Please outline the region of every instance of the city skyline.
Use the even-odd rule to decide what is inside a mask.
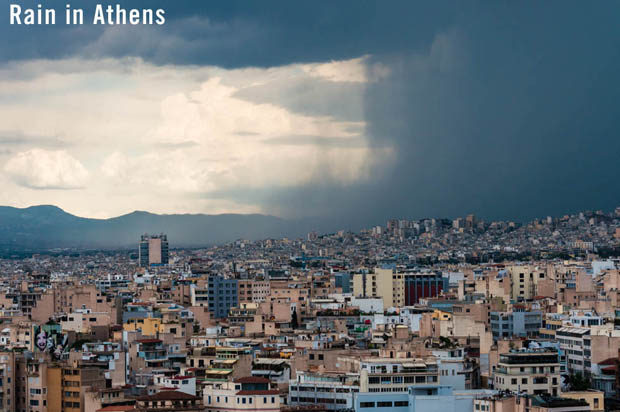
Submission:
[[[620,229],[616,229],[620,219],[620,206],[610,212],[600,211],[587,211],[559,216],[549,216],[526,222],[511,220],[493,221],[474,214],[458,217],[396,218],[355,227],[345,227],[339,221],[307,219],[288,220],[266,215],[239,215],[233,214],[211,215],[199,214],[189,215],[160,215],[139,211],[109,219],[90,219],[74,216],[57,207],[45,205],[22,209],[0,206],[0,224],[4,228],[0,235],[0,256],[26,255],[36,252],[103,250],[120,250],[133,248],[137,234],[142,234],[140,253],[148,261],[150,246],[148,233],[162,233],[162,251],[152,255],[165,261],[168,248],[168,235],[172,237],[172,248],[196,248],[223,245],[240,240],[260,243],[267,240],[287,239],[294,242],[302,240],[315,241],[323,237],[341,239],[348,236],[375,237],[399,246],[402,252],[417,252],[427,249],[432,238],[435,243],[427,252],[442,255],[466,252],[491,259],[504,249],[512,256],[531,257],[541,255],[558,256],[585,250],[596,250],[604,256],[611,256],[618,253],[617,242],[620,237]],[[156,242],[161,236],[155,235]]]

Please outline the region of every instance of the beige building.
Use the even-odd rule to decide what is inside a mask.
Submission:
[[[371,297],[378,297],[382,298],[384,304],[384,308],[400,307],[405,305],[405,291],[404,274],[400,273],[396,273],[391,269],[386,269],[376,268],[373,273],[369,273],[355,274],[352,281],[353,285],[353,292],[354,296]]]
[[[560,365],[557,352],[551,351],[540,351],[526,350],[522,350],[501,354],[499,360],[494,376],[494,389],[503,390],[507,390],[516,393],[524,393],[534,395],[546,394],[554,396],[558,396],[560,391]]]
[[[258,303],[265,302],[267,298],[270,294],[270,285],[269,281],[263,280],[253,280],[252,287],[252,301]]]
[[[539,281],[546,279],[546,268],[532,265],[511,265],[506,267],[508,273],[511,279],[512,289],[511,295],[514,300],[522,299],[527,300],[534,298],[537,294],[537,285]]]
[[[89,309],[78,309],[78,310],[67,315],[67,320],[61,322],[62,331],[74,331],[80,333],[86,333],[90,332],[93,326],[107,326],[113,323],[109,312],[93,312]]]
[[[16,361],[16,352],[0,352],[0,385],[3,389],[0,399],[0,412],[6,412],[13,411],[15,407],[15,385],[16,381],[15,377]]]
[[[213,383],[203,389],[203,399],[204,407],[213,412],[274,412],[280,410],[280,404],[279,391],[271,387],[268,379],[260,377],[243,377],[230,382]]]
[[[495,412],[591,412],[590,406],[587,402],[582,400],[563,397],[550,397],[528,396],[517,396],[513,394],[500,394],[493,396],[488,396],[474,399],[474,411]]]
[[[604,392],[600,391],[592,390],[586,391],[578,391],[562,392],[560,397],[565,398],[576,399],[581,400],[587,402],[590,407],[590,410],[594,412],[599,412],[604,410]]]

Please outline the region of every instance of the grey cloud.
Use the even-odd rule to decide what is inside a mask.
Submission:
[[[348,147],[348,148],[355,147],[368,147],[368,143],[366,139],[361,137],[357,138],[327,137],[323,136],[288,136],[284,137],[271,138],[263,140],[264,144],[300,146],[308,145],[312,146],[341,148]]]
[[[244,88],[235,93],[235,97],[256,103],[269,103],[282,106],[293,112],[313,116],[332,116],[345,121],[363,121],[363,104],[366,83],[333,82],[319,79],[308,79],[308,75],[301,78],[291,78],[252,87]],[[356,101],[360,102],[359,106],[350,103]]]
[[[16,131],[6,131],[4,132],[0,132],[0,147],[5,146],[13,147],[20,146],[33,146],[49,148],[62,148],[71,146],[74,144],[56,136],[36,136],[24,135],[23,133]]]
[[[156,143],[155,146],[156,146],[163,149],[180,149],[194,147],[199,145],[194,141],[182,141],[184,142],[168,143]]]

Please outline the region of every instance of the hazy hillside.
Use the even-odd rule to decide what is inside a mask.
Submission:
[[[224,242],[240,238],[255,239],[290,236],[295,237],[302,236],[316,226],[316,222],[305,220],[287,220],[276,217],[256,214],[248,215],[231,214],[213,215],[196,214],[192,215],[160,215],[138,211],[125,215],[108,219],[91,219],[74,216],[55,206],[36,206],[22,209],[10,207],[0,207],[0,249],[40,249],[73,247],[82,248],[118,248],[136,245],[141,233],[167,233],[171,247],[182,246],[198,246]]]

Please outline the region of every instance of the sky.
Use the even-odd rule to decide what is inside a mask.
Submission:
[[[120,2],[126,8],[165,8],[167,22],[162,26],[9,26],[7,5],[0,7],[0,56],[0,204],[21,207],[51,203],[80,216],[106,218],[142,209],[156,213],[261,213],[290,218],[333,218],[344,226],[369,226],[393,218],[452,217],[473,213],[487,219],[523,220],[584,210],[611,209],[620,205],[620,75],[620,3],[614,1],[436,2],[400,1],[130,1]],[[82,0],[76,5],[92,11],[95,1]],[[46,0],[43,6],[58,6],[58,2]],[[24,7],[37,3],[26,0],[18,2]]]

